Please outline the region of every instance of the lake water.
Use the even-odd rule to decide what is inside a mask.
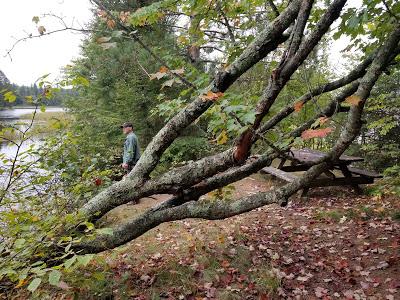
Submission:
[[[10,109],[0,110],[0,122],[6,125],[11,125],[17,123],[28,123],[30,120],[26,118],[26,115],[34,113],[35,108],[14,108]],[[15,154],[16,150],[16,146],[6,142],[0,140],[0,153],[5,153],[7,157],[11,157]],[[21,150],[26,150],[31,144],[37,145],[41,143],[39,139],[32,139],[25,142]],[[47,107],[44,113],[51,112],[60,112],[64,111],[64,108],[60,107]],[[40,114],[44,114],[38,108],[37,113]],[[37,120],[34,124],[40,123]]]

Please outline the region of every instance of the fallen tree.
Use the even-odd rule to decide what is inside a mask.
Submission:
[[[220,219],[232,216],[266,205],[274,203],[286,206],[289,196],[306,187],[346,150],[360,132],[363,108],[372,88],[382,72],[386,70],[399,52],[400,28],[398,22],[394,21],[382,44],[360,64],[352,69],[346,76],[321,86],[304,95],[274,115],[266,117],[278,96],[287,83],[328,31],[333,22],[338,18],[346,2],[345,0],[336,0],[331,2],[315,26],[305,32],[313,5],[311,0],[293,0],[247,47],[233,63],[217,72],[213,80],[205,90],[197,91],[190,104],[167,122],[146,148],[140,160],[124,181],[116,183],[96,196],[81,208],[80,213],[89,220],[95,220],[120,205],[159,193],[170,193],[172,198],[114,229],[112,235],[100,235],[79,243],[74,247],[82,253],[96,253],[122,245],[132,240],[161,223],[188,218]],[[154,178],[149,177],[164,152],[186,127],[192,123],[217,101],[220,96],[243,74],[258,62],[283,44],[285,48],[279,66],[272,72],[267,85],[257,104],[255,121],[238,137],[235,146],[228,150],[171,170]],[[266,193],[260,193],[231,202],[208,202],[199,198],[211,191],[241,179],[269,165],[274,158],[285,156],[296,137],[322,117],[328,118],[342,112],[339,105],[350,96],[356,99],[346,113],[347,118],[340,135],[331,151],[303,175],[301,179]],[[284,147],[275,146],[271,141],[269,151],[255,159],[248,159],[251,153],[252,145],[259,139],[265,140],[265,134],[296,110],[296,103],[305,104],[316,96],[334,91],[343,88],[328,105],[299,127],[283,138],[289,141]],[[105,9],[99,1],[94,1],[101,9]],[[206,93],[210,93],[214,97],[205,98]]]

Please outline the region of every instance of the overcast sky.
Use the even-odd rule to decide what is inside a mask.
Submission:
[[[91,5],[89,0],[19,0],[5,1],[3,0],[0,7],[0,70],[2,70],[12,83],[30,85],[38,78],[44,74],[51,73],[53,79],[60,75],[60,68],[66,65],[74,58],[78,57],[83,34],[66,31],[34,39],[19,43],[11,53],[12,62],[9,57],[4,57],[8,49],[12,47],[16,38],[26,37],[29,33],[38,34],[37,26],[43,24],[48,32],[62,27],[56,19],[52,18],[46,18],[41,20],[38,25],[32,22],[33,17],[48,13],[52,13],[56,15],[65,17],[65,21],[69,25],[73,23],[74,27],[78,27],[83,26],[91,20]],[[331,58],[332,64],[332,68],[337,70],[341,69],[339,62],[342,63],[340,51],[347,46],[348,39],[343,39],[333,43],[332,48],[332,53]],[[358,6],[361,0],[349,0],[347,5],[354,6]]]
[[[53,78],[59,75],[60,68],[68,64],[71,60],[79,55],[79,48],[83,35],[70,32],[63,32],[43,37],[22,42],[15,47],[11,54],[12,62],[9,57],[4,57],[8,49],[12,47],[16,38],[27,36],[27,33],[38,34],[37,25],[32,21],[32,17],[41,15],[47,13],[51,13],[61,16],[65,16],[65,20],[69,26],[74,22],[75,26],[78,27],[90,21],[91,15],[89,0],[18,0],[6,1],[2,0],[0,7],[0,68],[12,83],[30,85],[39,77],[48,73],[52,73]],[[39,25],[43,24],[48,31],[62,27],[56,19],[52,18],[47,18],[41,21]]]

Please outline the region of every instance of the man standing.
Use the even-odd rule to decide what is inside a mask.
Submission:
[[[133,132],[133,127],[132,123],[128,122],[125,122],[121,127],[123,131],[123,133],[126,135],[126,139],[124,144],[124,148],[122,168],[128,172],[130,172],[132,169],[136,164],[140,157],[140,150],[137,137]]]

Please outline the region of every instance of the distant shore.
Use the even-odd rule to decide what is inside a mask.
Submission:
[[[1,107],[0,106],[0,110],[15,109],[35,109],[35,106],[29,105],[31,106],[25,105],[15,105],[17,106]],[[46,107],[57,108],[65,108],[65,107],[58,105],[46,105]]]

